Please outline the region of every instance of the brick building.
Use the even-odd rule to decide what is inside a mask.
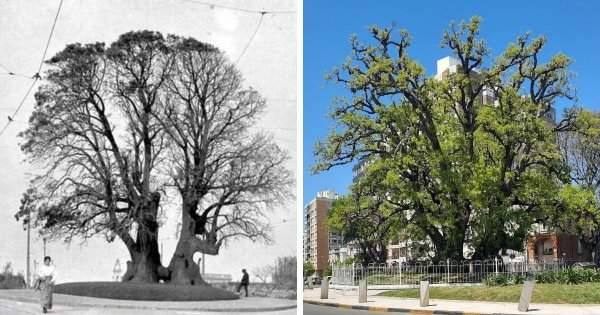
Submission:
[[[339,250],[342,242],[342,238],[340,233],[335,231],[330,231],[327,226],[327,219],[329,210],[333,202],[338,196],[334,191],[320,191],[314,199],[305,206],[304,211],[303,251],[304,257],[304,261],[311,262],[315,268],[317,275],[321,277],[324,271],[327,267],[329,263],[329,258],[330,250],[333,251]]]

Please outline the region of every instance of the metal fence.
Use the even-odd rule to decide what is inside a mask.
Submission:
[[[332,266],[332,284],[340,285],[357,286],[359,281],[366,278],[369,285],[395,286],[411,286],[418,285],[420,281],[428,281],[432,284],[473,284],[480,283],[490,275],[505,274],[519,274],[523,275],[545,271],[559,271],[567,268],[570,264],[564,261],[553,261],[549,262],[543,261],[533,263],[529,262],[504,262],[500,260],[490,260],[486,261],[470,261],[460,262],[448,261],[439,264],[423,263],[411,264],[403,263],[392,266],[388,265],[373,265],[364,266],[357,264],[350,266]]]

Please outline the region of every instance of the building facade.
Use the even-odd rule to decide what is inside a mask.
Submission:
[[[339,251],[342,243],[342,238],[339,232],[330,230],[327,225],[328,212],[334,200],[339,197],[334,191],[320,191],[315,198],[304,207],[303,255],[304,261],[312,263],[318,276],[322,277],[323,273],[329,264],[330,251]]]

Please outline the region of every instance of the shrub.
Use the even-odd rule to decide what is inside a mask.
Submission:
[[[0,273],[0,289],[20,289],[26,287],[26,283],[23,275],[19,273],[20,274],[14,274],[10,262],[4,266],[2,273]]]
[[[600,270],[594,269],[579,269],[569,268],[559,271],[546,271],[533,274],[533,279],[538,283],[550,283],[567,284],[571,285],[592,282],[600,282]],[[525,280],[526,276],[522,274],[513,274],[509,275],[503,274],[492,274],[483,279],[483,284],[489,286],[501,286],[518,284],[522,284]]]
[[[489,286],[505,286],[509,284],[509,277],[511,277],[504,274],[493,274],[488,276],[483,280],[484,285]]]
[[[279,289],[296,289],[297,281],[297,260],[295,256],[288,256],[286,257],[279,257],[274,267],[274,271],[272,277],[273,281]]]

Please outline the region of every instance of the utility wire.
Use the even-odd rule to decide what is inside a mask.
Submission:
[[[5,64],[0,63],[0,67],[4,69],[7,72],[0,73],[0,75],[5,75],[22,77],[30,79],[33,77],[18,73],[16,73],[14,72],[4,65]]]
[[[32,82],[27,91],[25,95],[14,112],[12,116],[8,116],[8,121],[1,131],[0,132],[0,136],[2,135],[9,125],[10,124],[14,122],[14,118],[13,117],[17,114],[29,95],[30,94],[38,79],[37,76]]]
[[[36,75],[39,76],[39,72],[40,72],[46,56],[48,48],[50,44],[54,31],[63,3],[63,0],[60,0],[58,9],[57,10],[53,23],[44,51],[43,55],[40,62]]]
[[[0,67],[4,68],[8,73],[11,73],[12,71],[6,67],[6,66],[1,63],[0,62]]]
[[[0,136],[2,135],[9,125],[13,122],[15,117],[18,113],[30,94],[38,80],[41,79],[40,72],[44,62],[54,31],[61,9],[62,8],[63,0],[60,0],[58,8],[50,31],[40,63],[38,67],[37,71],[33,77],[32,76],[33,80],[26,93],[19,104],[16,109],[11,116],[8,116],[8,120],[5,126],[0,131]],[[6,66],[2,65],[2,67],[10,73],[12,73]]]
[[[236,59],[235,64],[238,64],[239,60],[243,57],[247,50],[250,45],[254,39],[262,24],[263,19],[265,15],[265,12],[260,12],[261,15],[256,28],[252,34],[250,38],[239,57]]]
[[[241,8],[213,3],[204,1],[192,0],[184,0],[182,1],[190,2],[210,7],[211,9],[214,8],[220,8],[235,11],[250,13],[273,14],[292,14],[296,13],[296,11],[290,10],[276,11],[278,10],[269,11],[263,10],[257,10]]]
[[[29,79],[33,79],[33,77],[27,75],[11,72],[7,72],[5,73],[0,73],[0,75],[13,76],[17,77],[21,77]]]

